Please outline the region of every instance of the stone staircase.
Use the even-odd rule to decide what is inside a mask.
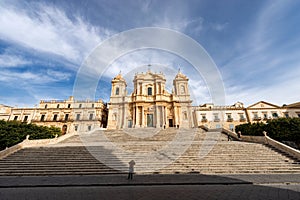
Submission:
[[[43,147],[23,149],[1,160],[0,161],[0,175],[84,175],[105,174],[126,173],[128,168],[128,163],[132,158],[136,163],[135,169],[137,173],[164,173],[168,174],[177,173],[225,174],[266,173],[300,173],[300,162],[291,157],[268,146],[260,144],[235,141],[227,141],[227,137],[219,132],[206,132],[196,129],[179,129],[169,128],[164,130],[147,129],[135,129],[107,131],[96,131],[92,133],[73,136],[57,144]]]

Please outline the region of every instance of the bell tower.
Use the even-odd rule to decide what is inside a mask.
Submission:
[[[108,129],[116,129],[123,128],[124,126],[124,120],[126,112],[126,99],[127,91],[126,89],[127,85],[125,80],[122,76],[120,72],[111,82],[112,84],[110,100],[108,104],[109,108],[108,119]]]
[[[174,89],[173,96],[174,100],[178,103],[174,103],[175,126],[178,126],[182,128],[188,128],[192,127],[192,126],[191,105],[192,101],[190,98],[190,96],[188,84],[189,79],[179,70],[174,80],[173,81],[173,85]]]
[[[179,69],[178,73],[173,81],[174,91],[175,95],[179,98],[180,101],[190,101],[190,95],[188,86],[188,82],[189,80],[184,74],[183,75]]]

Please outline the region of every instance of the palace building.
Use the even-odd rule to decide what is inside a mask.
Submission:
[[[62,129],[63,134],[71,132],[84,132],[89,131],[95,128],[101,127],[105,128],[107,123],[107,110],[105,105],[102,100],[95,101],[83,100],[85,101],[75,100],[72,96],[66,100],[41,100],[38,106],[34,108],[23,108],[11,107],[0,105],[0,120],[13,121],[20,121],[26,123],[34,123],[38,125],[50,126],[54,126]]]

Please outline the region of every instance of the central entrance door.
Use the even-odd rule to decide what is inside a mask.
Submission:
[[[169,127],[173,127],[173,119],[169,119]]]
[[[147,114],[147,127],[153,127],[153,114]]]

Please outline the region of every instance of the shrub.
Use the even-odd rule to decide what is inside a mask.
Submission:
[[[59,128],[53,127],[38,126],[34,124],[30,124],[14,121],[9,121],[7,122],[3,120],[0,120],[0,150],[2,150],[8,147],[12,146],[21,142],[25,139],[27,135],[30,135],[30,139],[39,139],[54,138],[56,134],[60,136],[61,135],[61,131]]]
[[[283,141],[292,141],[299,144],[300,142],[300,118],[277,118],[279,119],[268,120],[266,124],[260,123],[251,123],[243,124],[236,126],[236,132],[240,131],[244,135],[250,135],[261,136],[264,134],[261,132],[266,131],[268,135],[268,136],[274,139],[282,142]]]

